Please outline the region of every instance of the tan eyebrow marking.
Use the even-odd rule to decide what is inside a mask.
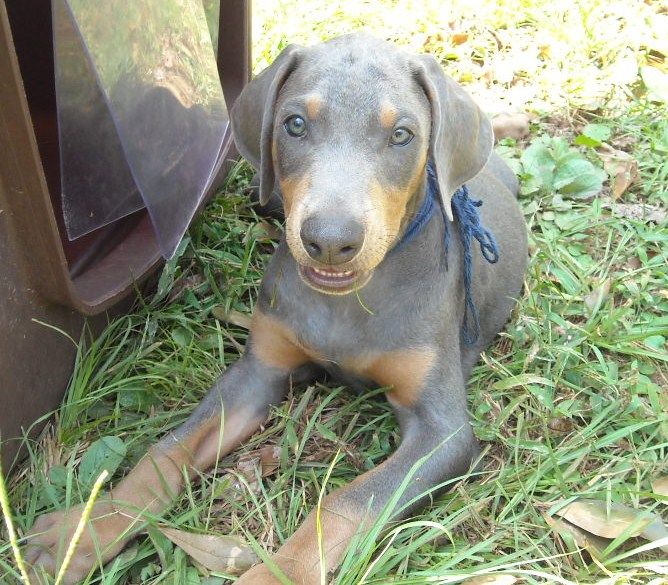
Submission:
[[[380,107],[380,122],[383,127],[388,129],[393,127],[397,119],[398,113],[398,109],[393,105],[389,102],[383,101]]]
[[[323,97],[319,94],[314,93],[307,96],[305,101],[306,109],[307,114],[309,118],[313,119],[317,117],[320,111],[323,104]]]

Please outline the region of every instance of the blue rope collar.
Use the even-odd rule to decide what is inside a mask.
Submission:
[[[482,225],[478,209],[483,202],[470,199],[467,186],[463,185],[454,194],[451,201],[453,210],[457,223],[464,256],[463,261],[463,273],[465,300],[465,307],[462,328],[462,337],[467,346],[477,342],[480,332],[479,315],[473,299],[471,288],[472,280],[472,255],[471,246],[473,237],[479,242],[481,254],[488,263],[496,263],[500,256],[494,235]],[[447,269],[447,257],[450,241],[450,223],[442,207],[437,178],[433,162],[429,161],[427,165],[427,189],[425,198],[412,220],[397,247],[401,246],[410,241],[422,230],[432,217],[437,207],[440,207],[444,220],[445,231],[444,244]]]

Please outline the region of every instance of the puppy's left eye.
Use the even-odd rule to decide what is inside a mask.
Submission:
[[[404,127],[397,127],[393,132],[390,139],[390,144],[397,146],[405,146],[413,139],[414,135],[411,131]]]

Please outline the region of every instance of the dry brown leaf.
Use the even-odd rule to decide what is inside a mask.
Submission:
[[[259,455],[257,449],[240,455],[236,467],[238,472],[248,480],[254,480],[256,476],[256,471],[259,461]]]
[[[279,467],[281,448],[274,445],[266,445],[260,449],[260,454],[261,476],[266,477],[272,475]]]
[[[639,221],[647,221],[662,225],[666,220],[666,211],[657,206],[653,205],[639,203],[637,204],[620,204],[618,203],[612,208],[613,214],[623,217]]]
[[[254,493],[261,492],[259,484],[256,479],[247,480],[244,475],[245,482],[240,479],[238,473],[228,473],[224,474],[216,480],[217,487],[214,493],[214,499],[222,502],[239,501],[247,496],[246,490],[249,489]]]
[[[159,530],[170,540],[195,560],[209,570],[237,575],[242,573],[259,561],[252,549],[243,541],[236,537],[230,536],[198,534],[163,526],[158,526]]]
[[[247,330],[249,330],[251,326],[252,320],[251,316],[248,315],[235,310],[232,310],[228,312],[224,310],[220,305],[212,309],[212,313],[214,317],[229,324],[237,326]]]
[[[453,33],[451,37],[451,39],[454,45],[459,45],[464,43],[468,40],[469,36],[468,33]]]
[[[273,474],[278,469],[279,465],[281,449],[275,445],[266,445],[261,448],[242,454],[237,463],[237,471],[246,478],[253,488],[257,481],[257,470],[259,465],[260,470],[260,474],[263,478]]]
[[[614,149],[607,145],[603,145],[599,155],[603,161],[605,170],[612,177],[612,194],[613,200],[617,200],[638,177],[638,163],[631,155],[623,151]]]
[[[568,433],[572,431],[574,427],[572,420],[566,417],[556,417],[549,420],[548,427],[552,430],[558,433],[564,434]]]
[[[502,574],[496,575],[483,575],[469,578],[462,582],[462,585],[512,585],[518,581],[518,579],[512,575]]]
[[[505,138],[512,138],[516,140],[526,137],[529,133],[529,127],[530,119],[528,115],[524,113],[503,113],[496,116],[492,119],[493,130],[496,142]]]
[[[593,556],[598,558],[602,556],[602,552],[608,546],[609,541],[599,537],[565,520],[544,515],[545,520],[552,530],[562,539],[564,534],[568,534],[574,541],[577,546],[586,550]]]
[[[607,278],[592,288],[591,292],[584,297],[584,303],[589,312],[593,312],[596,308],[601,306],[608,297],[611,285],[611,279]]]
[[[668,497],[668,476],[664,476],[656,479],[651,482],[652,488],[654,493],[664,496]]]
[[[651,205],[644,203],[619,203],[609,206],[613,214],[620,217],[624,217],[638,221],[650,221],[657,224],[663,224],[666,220],[666,210],[661,208],[657,205]]]
[[[660,206],[641,203],[626,204],[613,202],[610,198],[602,198],[602,206],[611,210],[613,215],[628,218],[637,221],[653,222],[660,225],[666,221],[666,210]]]
[[[659,518],[654,514],[647,511],[635,509],[618,503],[611,503],[608,511],[608,505],[605,501],[584,499],[573,502],[555,513],[571,523],[596,535],[613,539],[623,534],[630,536],[641,536],[645,529]]]

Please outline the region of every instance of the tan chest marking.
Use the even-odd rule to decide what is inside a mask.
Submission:
[[[321,359],[316,353],[302,345],[297,339],[293,331],[281,321],[256,309],[251,328],[251,341],[254,354],[264,363],[270,366],[289,371],[293,370],[309,362]]]
[[[389,400],[408,407],[412,406],[418,399],[424,387],[425,380],[435,361],[436,352],[430,348],[395,350],[348,360],[342,364],[344,368],[350,370],[363,377],[373,380],[381,386],[391,387],[387,394]]]
[[[391,387],[387,394],[389,400],[408,407],[412,406],[418,399],[423,389],[425,380],[435,361],[436,353],[432,348],[421,348],[388,351],[380,353],[373,353],[344,360],[338,364],[343,369],[361,377],[372,380],[381,386]],[[329,360],[317,352],[299,342],[294,333],[288,326],[274,317],[265,314],[257,309],[253,317],[251,344],[253,351],[260,360],[269,366],[291,371],[309,362],[323,363]]]

